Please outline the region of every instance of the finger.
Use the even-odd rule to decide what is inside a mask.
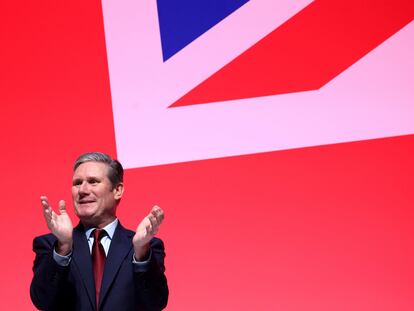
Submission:
[[[155,205],[152,210],[151,212],[156,218],[159,224],[161,224],[164,218],[164,213],[163,211],[159,206]]]
[[[41,203],[44,209],[49,208],[50,206],[48,200],[49,199],[45,196],[42,196],[40,197]]]
[[[151,225],[150,232],[153,236],[154,235],[158,232],[159,224],[156,217],[152,214],[151,213],[148,217],[148,220],[149,218]]]
[[[65,214],[66,212],[66,204],[64,200],[60,200],[58,204],[59,208],[60,215],[61,214]]]
[[[51,208],[47,203],[43,202],[42,201],[43,210],[44,214],[45,212],[49,212],[50,213],[51,212]]]
[[[157,234],[158,231],[161,224],[163,220],[164,216],[162,209],[157,206],[154,206],[151,213],[152,217],[154,217],[153,220],[153,222],[154,220],[152,233],[153,235]]]
[[[50,209],[46,209],[43,214],[47,225],[50,230],[52,230],[53,225],[56,220],[54,219],[57,218],[53,216],[55,216],[55,213]]]
[[[145,227],[146,231],[146,235],[151,235],[152,231],[152,227],[151,224],[149,224]]]
[[[159,226],[155,226],[147,225],[146,228],[146,234],[150,236],[154,236],[158,231]]]
[[[47,197],[43,196],[41,196],[40,199],[41,199],[41,203],[43,208],[43,212],[44,216],[48,218],[48,219],[51,218],[52,209],[51,208],[48,202],[48,201]]]
[[[52,212],[50,208],[49,209],[45,209],[43,210],[43,214],[47,222],[50,222],[52,218]]]
[[[152,212],[155,216],[156,217],[162,219],[160,220],[164,219],[164,212],[161,207],[160,207],[156,205],[152,208]]]
[[[42,201],[45,200],[43,201],[48,201],[48,200],[47,196],[42,195],[41,197],[40,195],[40,200]]]
[[[157,219],[153,214],[149,214],[147,217],[151,224],[152,229],[158,224]]]
[[[51,212],[51,216],[52,220],[56,221],[58,217],[58,216],[52,209]]]

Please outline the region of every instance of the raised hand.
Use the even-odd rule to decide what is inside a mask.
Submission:
[[[158,231],[161,224],[164,218],[164,213],[162,209],[158,206],[154,206],[149,214],[142,220],[138,226],[135,234],[133,239],[133,243],[135,252],[135,259],[140,260],[145,257],[148,251],[149,247],[149,242],[155,235]]]
[[[60,200],[58,204],[59,208],[59,214],[56,213],[51,207],[46,196],[41,196],[40,198],[43,209],[43,213],[48,227],[52,234],[56,236],[58,242],[56,250],[59,254],[64,255],[69,254],[72,249],[73,241],[73,228],[71,220],[69,216],[66,211],[66,205],[64,200]]]

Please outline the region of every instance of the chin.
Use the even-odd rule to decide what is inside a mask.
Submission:
[[[93,216],[96,212],[96,208],[95,208],[92,206],[77,206],[76,211],[75,209],[76,215],[80,218],[86,218],[93,217]]]

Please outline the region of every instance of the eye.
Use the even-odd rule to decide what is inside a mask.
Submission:
[[[74,186],[78,186],[83,182],[81,180],[77,179],[75,181],[74,179],[72,185]]]
[[[99,182],[99,180],[95,178],[90,178],[89,180],[88,178],[88,183],[92,185],[100,183]]]

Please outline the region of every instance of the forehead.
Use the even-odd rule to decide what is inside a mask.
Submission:
[[[78,166],[74,172],[73,177],[73,179],[79,178],[96,177],[107,177],[108,170],[108,166],[106,163],[100,162],[89,161],[89,162],[82,163],[82,164]]]

